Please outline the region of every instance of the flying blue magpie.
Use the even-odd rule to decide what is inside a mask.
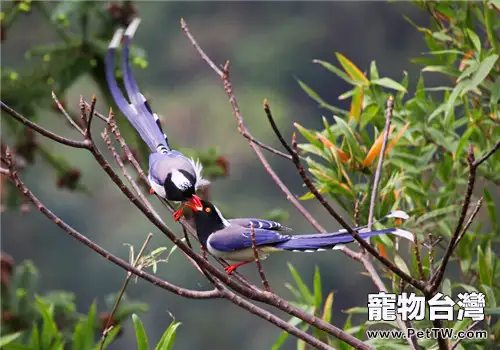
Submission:
[[[150,193],[156,193],[165,199],[177,202],[190,202],[197,207],[201,205],[200,199],[195,193],[200,186],[204,186],[210,182],[202,178],[202,167],[201,163],[185,156],[181,152],[171,149],[166,135],[163,131],[158,115],[152,111],[146,99],[140,92],[131,70],[129,59],[129,48],[131,40],[139,25],[140,19],[136,18],[129,25],[125,31],[121,28],[116,31],[109,45],[106,58],[106,77],[111,94],[118,107],[137,131],[143,140],[149,147],[152,152],[149,157],[149,172],[148,177],[151,187]],[[121,69],[125,88],[129,100],[128,102],[118,86],[115,75],[115,52],[123,38],[122,64]],[[182,208],[173,214],[176,221],[182,214]]]
[[[198,240],[211,254],[234,264],[225,267],[225,271],[230,274],[239,267],[254,260],[251,236],[252,225],[255,236],[256,248],[260,259],[266,258],[268,254],[281,251],[308,252],[323,251],[329,249],[340,249],[344,244],[353,242],[354,238],[345,230],[329,233],[304,234],[300,235],[289,235],[284,232],[292,230],[276,222],[267,220],[251,218],[242,218],[226,220],[216,206],[206,200],[201,200],[201,205],[185,204],[192,209],[196,225]],[[369,231],[366,226],[353,228],[363,239],[382,234],[393,234],[414,241],[413,233],[397,228]],[[397,209],[377,221],[381,221],[390,218],[406,219],[410,217],[403,211]]]

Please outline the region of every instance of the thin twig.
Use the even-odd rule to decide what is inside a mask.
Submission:
[[[360,204],[361,202],[358,197],[355,202],[354,209],[354,216],[353,214],[354,220],[354,225],[355,227],[359,226],[359,222],[360,208]]]
[[[415,234],[414,239],[415,239],[415,243],[414,248],[413,248],[417,264],[417,267],[419,274],[421,280],[424,281],[426,280],[426,277],[423,269],[423,265],[421,260],[421,256],[420,252],[421,246],[417,236]]]
[[[487,152],[484,156],[474,162],[474,167],[476,168],[484,162],[496,152],[500,147],[500,141],[498,141],[491,150]]]
[[[377,195],[377,189],[381,176],[383,164],[383,160],[389,136],[393,112],[394,98],[391,94],[387,100],[385,116],[385,127],[383,139],[377,166],[374,178],[370,201],[369,209],[368,222],[368,230],[371,230],[373,222],[374,215],[375,203]]]
[[[443,278],[446,267],[455,247],[456,242],[461,231],[468,210],[474,187],[476,175],[476,169],[474,155],[472,145],[469,143],[468,155],[467,159],[469,164],[469,172],[467,189],[462,206],[461,214],[458,221],[453,235],[445,251],[440,265],[435,274],[431,278],[427,293],[430,295],[436,291],[440,285]]]
[[[477,320],[473,322],[466,328],[465,332],[472,330],[473,328],[479,324],[482,320]],[[453,350],[457,348],[459,344],[464,338],[459,338],[451,345],[450,350]]]
[[[458,237],[455,244],[454,249],[455,250],[463,237],[469,228],[480,209],[482,205],[484,197],[481,197],[478,201],[475,208],[474,209],[469,218],[465,224],[464,227],[458,236]]]
[[[125,176],[139,198],[145,205],[149,206],[149,208],[152,212],[152,208],[149,202],[143,194],[140,188],[126,169],[124,164],[112,143],[109,136],[107,127],[103,132],[102,136],[108,148],[112,154],[115,160],[123,175]]]
[[[93,95],[92,98],[90,109],[90,110],[87,117],[87,126],[85,132],[85,136],[87,139],[91,139],[91,125],[94,115],[96,103],[97,100],[95,95]]]
[[[107,123],[109,122],[109,118],[102,114],[97,111],[94,111],[93,115],[97,117],[103,121]],[[86,108],[88,108],[90,111],[91,105],[89,103],[85,102],[84,101]]]
[[[118,296],[113,306],[112,310],[107,319],[106,324],[102,332],[101,338],[100,349],[102,350],[106,339],[110,331],[112,330],[113,326],[111,326],[112,321],[127,287],[132,275],[130,272],[127,272],[127,275],[121,288]],[[152,233],[149,233],[140,250],[136,258],[132,263],[132,266],[140,269],[142,268],[137,266],[147,246],[153,235]]]
[[[60,111],[66,118],[73,127],[83,135],[85,135],[84,131],[81,128],[67,112],[57,97],[54,91],[52,91],[52,98],[57,107]]]
[[[291,156],[280,151],[274,148],[263,143],[247,133],[243,133],[242,135],[250,141],[262,148],[274,154],[286,159],[291,160]]]
[[[188,234],[186,227],[182,226],[182,228],[185,240],[186,240],[186,245],[187,243],[188,247],[192,249],[192,247]],[[203,257],[206,258],[206,257],[207,256]]]
[[[80,141],[74,140],[61,136],[50,131],[29,120],[7,105],[2,101],[0,101],[1,107],[2,110],[23,124],[44,136],[52,140],[65,145],[76,148],[89,148],[89,141]]]
[[[250,231],[251,235],[252,247],[254,258],[257,268],[263,284],[266,291],[271,292],[273,292],[272,291],[269,284],[267,279],[266,278],[262,265],[260,261],[259,254],[256,245],[255,232],[253,223],[250,223]]]

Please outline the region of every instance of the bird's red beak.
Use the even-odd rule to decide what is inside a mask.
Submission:
[[[203,211],[203,205],[199,196],[195,195],[193,195],[189,202],[190,202],[191,205],[188,206],[195,211]]]
[[[191,199],[185,203],[183,203],[179,209],[174,214],[174,221],[178,221],[183,214],[183,208],[186,206],[190,208],[195,212],[199,211],[203,211],[203,205],[200,198],[197,195],[193,195]]]

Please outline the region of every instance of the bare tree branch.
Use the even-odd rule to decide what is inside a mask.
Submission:
[[[383,160],[389,136],[393,109],[394,99],[391,94],[387,100],[386,107],[385,119],[386,118],[383,140],[381,148],[377,166],[374,178],[370,200],[368,220],[368,230],[371,230],[373,222],[374,214],[375,203],[377,195],[377,189],[379,181],[380,181],[383,164]]]
[[[458,221],[453,235],[446,249],[440,264],[435,274],[431,278],[428,286],[426,292],[430,295],[434,294],[441,284],[447,264],[452,254],[461,231],[468,210],[474,187],[476,175],[476,169],[474,155],[472,145],[469,144],[468,155],[467,159],[469,164],[469,173],[467,189],[462,206],[461,214]]]
[[[87,126],[85,132],[85,137],[88,139],[92,139],[91,130],[91,126],[94,115],[96,103],[97,100],[95,95],[93,95],[92,98],[90,109],[87,118]]]
[[[500,141],[498,141],[491,150],[487,152],[484,156],[474,162],[474,167],[476,168],[484,162],[496,152],[500,147]]]
[[[458,246],[458,245],[465,234],[469,228],[480,209],[482,205],[484,197],[481,197],[478,201],[474,210],[465,224],[464,227],[458,236],[454,247],[454,251]]]
[[[79,133],[83,135],[85,134],[83,130],[81,128],[67,112],[57,97],[54,91],[52,91],[52,98],[57,107],[60,111],[66,118],[69,122]]]
[[[2,101],[0,101],[1,109],[8,114],[28,127],[48,138],[59,143],[72,147],[77,148],[89,148],[89,141],[79,141],[70,139],[56,134],[48,130],[29,120],[7,105]]]
[[[254,227],[253,223],[251,221],[250,226],[250,231],[251,235],[252,247],[254,258],[257,268],[263,284],[266,291],[271,292],[272,292],[269,283],[266,278],[262,265],[260,261],[259,254],[257,250],[256,243]]]

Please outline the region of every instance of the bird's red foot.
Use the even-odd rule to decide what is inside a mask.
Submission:
[[[181,208],[173,213],[174,221],[178,221],[183,214],[183,207],[181,207]]]
[[[153,188],[150,188],[149,193],[149,194],[153,195],[155,192]]]
[[[231,275],[237,268],[241,266],[249,263],[249,261],[245,261],[240,263],[231,265],[224,267],[225,272],[229,275]]]

